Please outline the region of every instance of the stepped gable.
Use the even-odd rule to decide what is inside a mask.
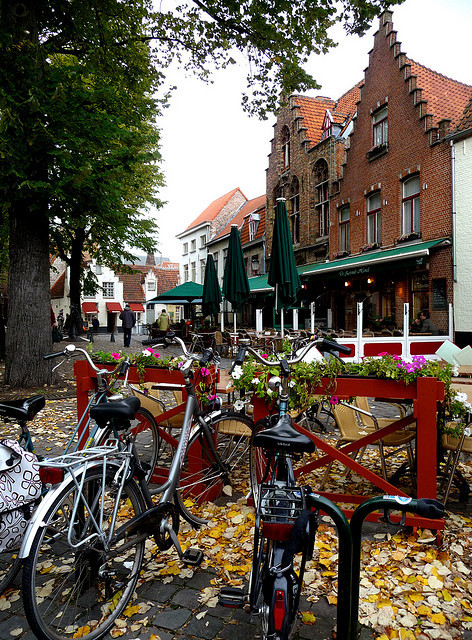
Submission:
[[[231,226],[236,224],[240,230],[244,222],[244,218],[262,207],[265,208],[266,196],[262,195],[247,202],[240,208],[236,214],[211,241],[216,240],[230,235],[231,230]]]
[[[239,187],[234,189],[213,201],[185,230],[185,232],[205,222],[214,220],[231,198],[239,192],[243,196],[246,201],[247,199],[242,192]]]
[[[436,126],[443,119],[451,119],[451,129],[456,128],[461,120],[465,108],[468,102],[472,97],[472,86],[459,82],[430,69],[406,57],[407,64],[411,64],[411,76],[416,76],[416,84],[417,88],[422,90],[422,98],[428,102],[427,112],[433,114],[433,122]]]
[[[333,113],[332,114],[335,123],[344,124],[341,134],[342,134],[356,113],[357,107],[357,103],[359,102],[361,94],[361,88],[364,82],[362,80],[340,97],[337,102]]]

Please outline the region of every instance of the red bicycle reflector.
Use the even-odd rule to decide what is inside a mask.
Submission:
[[[64,477],[64,469],[56,467],[40,467],[39,472],[40,478],[43,484],[57,484],[63,481]]]
[[[281,590],[277,590],[276,593],[274,607],[274,616],[273,614],[274,622],[274,627],[275,631],[281,631],[283,624],[285,616],[285,593]]]

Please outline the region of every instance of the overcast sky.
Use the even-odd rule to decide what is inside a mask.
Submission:
[[[177,71],[171,79],[178,87],[161,121],[163,167],[167,185],[160,195],[167,203],[157,214],[161,254],[178,262],[181,257],[181,246],[174,236],[185,229],[213,200],[238,186],[249,200],[265,193],[265,178],[275,117],[262,122],[245,114],[241,106],[241,94],[245,87],[245,69],[242,67],[223,71],[214,76],[214,85],[206,85]],[[425,66],[462,82],[472,85],[471,43],[472,33],[472,0],[408,0],[394,9],[393,23],[406,55]],[[364,77],[364,70],[368,64],[368,53],[373,45],[373,35],[379,26],[376,18],[373,28],[361,39],[355,36],[348,36],[339,28],[332,36],[340,45],[324,56],[314,56],[308,68],[322,87],[316,94],[336,99]]]

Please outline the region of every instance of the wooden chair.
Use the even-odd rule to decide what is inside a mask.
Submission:
[[[376,418],[372,413],[357,406],[342,402],[332,407],[336,425],[341,435],[336,447],[338,449],[347,444],[358,441],[363,437],[372,433],[392,423],[395,419],[381,419]],[[410,469],[414,471],[414,456],[412,444],[416,434],[413,430],[403,430],[391,434],[380,440],[371,443],[379,448],[383,478],[388,481],[385,458],[393,453],[402,450],[406,450]],[[325,472],[320,489],[324,489],[332,465],[331,461]],[[360,453],[361,461],[365,450],[365,446],[359,450],[352,453],[351,457],[355,460]],[[385,453],[385,447],[390,447],[394,450],[390,453]],[[366,420],[366,424],[362,423],[360,415]]]
[[[445,505],[447,503],[461,455],[462,454],[472,455],[472,437],[469,435],[471,422],[464,427],[460,436],[456,436],[446,433],[442,437],[442,448],[449,453],[442,473],[445,477],[446,485],[444,496],[442,500]],[[457,422],[446,423],[446,426],[457,426]]]

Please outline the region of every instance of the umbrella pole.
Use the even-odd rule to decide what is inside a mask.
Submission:
[[[282,306],[281,311],[281,336],[283,339],[284,335],[284,309]]]
[[[220,327],[222,334],[224,331],[224,310],[222,304],[220,304]]]
[[[236,308],[233,308],[233,312],[234,330],[235,335],[237,331],[237,319]]]

